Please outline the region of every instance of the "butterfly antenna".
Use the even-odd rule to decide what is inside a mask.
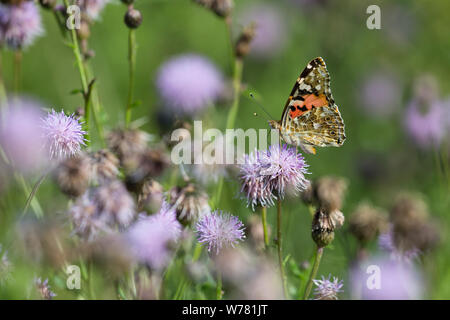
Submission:
[[[254,93],[250,93],[249,96],[253,99],[256,104],[257,105],[258,105],[269,118],[267,120],[275,119],[270,115],[270,114],[262,105],[256,98],[253,94]]]

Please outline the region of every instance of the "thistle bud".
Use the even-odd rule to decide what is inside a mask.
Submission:
[[[217,16],[222,17],[228,17],[230,14],[233,8],[233,1],[231,0],[194,0],[195,2],[208,9],[214,12]]]
[[[334,239],[334,233],[335,227],[333,222],[330,218],[328,214],[324,213],[320,208],[316,213],[313,220],[312,227],[312,238],[319,248],[325,247],[331,243]]]
[[[248,26],[244,28],[241,34],[236,43],[235,49],[235,53],[238,58],[242,58],[246,56],[247,56],[250,51],[250,45],[253,38],[255,34],[255,23],[254,25],[253,23]]]
[[[142,16],[141,12],[133,8],[130,8],[126,13],[124,19],[125,24],[131,29],[135,29],[139,27],[141,25],[142,21]]]
[[[89,38],[90,36],[90,29],[88,21],[82,20],[80,24],[80,28],[76,30],[78,35],[81,40],[85,40]]]

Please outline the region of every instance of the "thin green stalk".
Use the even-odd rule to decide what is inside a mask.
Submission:
[[[266,249],[268,248],[269,244],[268,232],[267,227],[267,209],[266,207],[262,207],[261,210],[263,228],[264,236],[264,241]]]
[[[90,93],[89,98],[91,100],[92,110],[91,108],[92,116],[92,117],[98,133],[102,147],[105,147],[106,145],[104,134],[104,130],[102,124],[99,120],[97,115],[101,113],[101,106],[98,95],[97,86],[93,86],[93,87]],[[91,79],[93,78],[93,74],[88,64],[84,60],[84,66],[86,73],[87,78]]]
[[[197,261],[200,257],[203,249],[203,246],[199,243],[197,242],[196,246],[195,247],[192,260],[193,262]]]
[[[3,102],[6,102],[7,100],[7,95],[4,83],[3,76],[2,60],[3,56],[3,51],[1,50],[2,48],[0,47],[0,107],[3,106]]]
[[[226,125],[226,129],[232,129],[234,126],[238,112],[239,107],[240,95],[240,90],[242,78],[243,64],[242,59],[236,58],[235,61],[233,76],[233,89],[234,91],[233,102],[228,114]],[[218,184],[217,190],[214,198],[214,205],[219,207],[222,192],[223,188],[223,177],[220,177]]]
[[[216,299],[218,300],[222,300],[223,296],[222,285],[222,276],[220,271],[217,271],[217,278],[216,295]]]
[[[35,196],[40,186],[45,179],[47,177],[48,173],[44,173],[38,180],[33,187],[28,197],[25,205],[23,211],[22,215],[24,215],[27,211]]]
[[[16,172],[15,177],[17,181],[18,181],[21,186],[26,197],[30,197],[29,196],[32,190],[22,175]],[[30,202],[30,206],[31,206],[36,216],[39,218],[43,217],[43,211],[41,206],[36,197],[33,197]]]
[[[86,130],[89,136],[90,109],[90,104],[86,100],[86,96],[88,93],[89,88],[88,86],[88,82],[82,56],[79,45],[78,40],[77,33],[74,27],[71,31],[71,39],[72,43],[71,43],[74,55],[76,60],[76,64],[79,72],[82,87],[83,95],[85,98],[85,105],[84,116],[85,120]],[[69,5],[68,0],[63,0],[67,8]]]
[[[306,300],[309,296],[312,288],[314,277],[315,279],[318,270],[323,253],[323,247],[317,247],[317,249],[314,262],[307,285],[305,291],[303,299]]]
[[[127,128],[131,120],[131,116],[134,100],[133,102],[134,90],[134,79],[136,60],[136,49],[135,30],[130,28],[129,30],[128,43],[128,50],[129,72],[129,81],[128,96],[128,100],[126,110],[126,118],[125,124]]]
[[[281,207],[281,201],[279,198],[277,201],[277,247],[279,264],[281,279],[283,287],[283,290],[285,298],[289,297],[288,296],[286,280],[285,276],[283,260],[282,255],[282,242],[281,221],[281,216],[282,212]]]
[[[14,52],[14,93],[16,93],[16,94],[20,91],[21,75],[22,54],[22,52],[19,48],[18,50]]]

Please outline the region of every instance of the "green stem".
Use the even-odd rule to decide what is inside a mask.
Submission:
[[[306,300],[309,296],[312,288],[314,277],[315,279],[318,270],[323,253],[323,247],[317,247],[317,249],[314,262],[307,285],[305,291],[303,299]]]
[[[262,207],[262,220],[264,236],[264,241],[266,249],[268,248],[269,244],[268,234],[267,225],[267,209],[266,207]]]
[[[0,107],[4,105],[2,104],[5,102],[7,102],[7,95],[4,83],[3,76],[2,60],[3,56],[3,51],[1,50],[2,48],[0,47]]]
[[[93,86],[93,87],[89,95],[89,99],[91,100],[92,110],[91,108],[92,116],[93,120],[97,129],[102,146],[103,147],[107,146],[106,145],[106,144],[104,136],[104,130],[101,122],[98,118],[97,115],[101,113],[101,106],[98,95],[97,86]],[[85,60],[84,65],[84,67],[86,72],[87,78],[91,79],[93,78],[93,74]]]
[[[281,279],[283,287],[283,290],[285,298],[289,297],[288,296],[286,280],[282,255],[282,242],[281,221],[281,216],[282,212],[281,207],[281,201],[282,200],[278,199],[277,204],[277,246],[278,256],[280,271]]]
[[[192,260],[193,262],[197,261],[200,257],[202,252],[203,246],[199,243],[197,242],[196,246],[195,247]]]
[[[131,120],[131,116],[133,104],[134,86],[134,79],[136,60],[136,51],[135,30],[130,28],[128,39],[128,50],[129,72],[129,81],[128,96],[128,100],[126,110],[126,120],[125,124],[127,128]]]
[[[217,281],[216,292],[216,296],[217,300],[222,300],[223,296],[222,285],[222,276],[220,271],[217,271]]]
[[[33,188],[28,197],[24,208],[23,211],[22,215],[24,215],[27,211],[35,196],[40,186],[45,179],[47,177],[48,173],[44,173],[38,180],[33,187]]]
[[[22,54],[22,52],[19,48],[18,50],[14,52],[14,93],[16,93],[16,94],[20,91],[21,75]]]

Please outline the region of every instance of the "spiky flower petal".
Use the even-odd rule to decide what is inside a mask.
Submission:
[[[196,226],[196,231],[199,242],[208,245],[208,251],[217,254],[224,247],[234,247],[237,243],[245,238],[244,229],[244,225],[237,217],[225,212],[215,211],[200,219]]]
[[[343,280],[339,281],[335,276],[331,281],[331,273],[326,279],[323,275],[321,280],[313,280],[314,284],[317,286],[314,291],[315,300],[338,300],[337,294],[344,291],[342,290],[343,284]]]
[[[68,116],[62,111],[59,113],[53,110],[48,113],[47,117],[43,119],[43,124],[42,126],[47,143],[47,147],[49,151],[51,158],[56,159],[61,159],[75,155],[80,152],[82,144],[84,146],[86,140],[84,136],[86,133],[82,128],[82,123],[76,118],[74,114]]]

